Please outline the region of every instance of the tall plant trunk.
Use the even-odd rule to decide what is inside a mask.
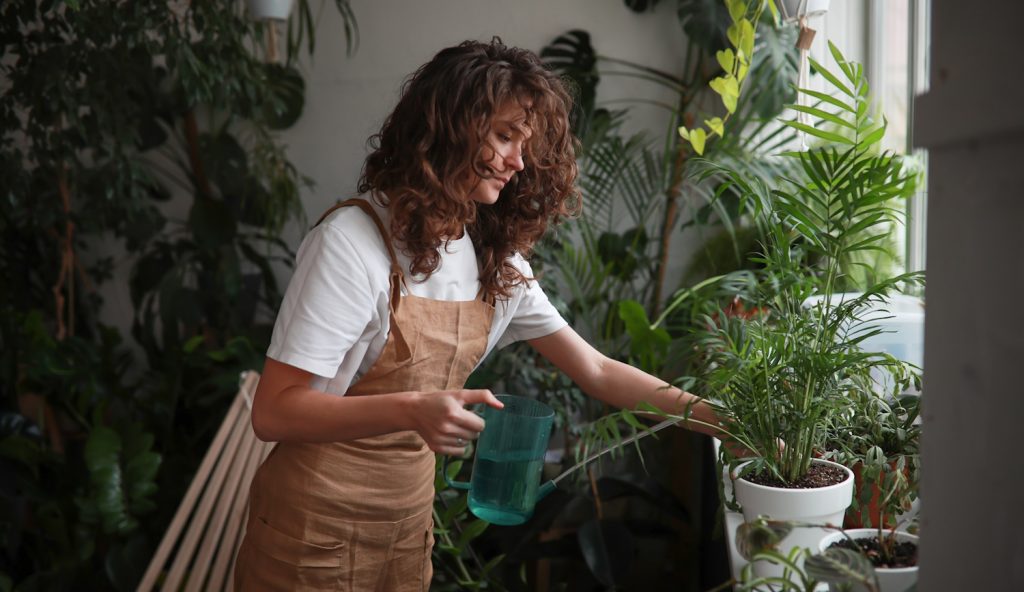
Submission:
[[[212,189],[205,171],[200,154],[199,135],[195,112],[192,108],[184,114],[184,128],[188,151],[188,155],[197,188],[202,196],[207,197],[212,197]]]
[[[682,174],[687,156],[687,143],[678,141],[672,172],[672,181],[666,193],[666,203],[663,220],[656,280],[650,303],[651,317],[656,317],[660,312],[666,272],[670,250],[672,230],[675,224],[678,210],[678,201],[682,191],[683,178]],[[685,114],[683,124],[690,128],[693,124],[693,114]]]
[[[57,186],[64,216],[64,227],[63,236],[59,237],[60,245],[60,267],[57,279],[52,289],[55,301],[56,339],[61,342],[68,336],[74,336],[74,279],[75,259],[73,243],[74,235],[74,224],[71,218],[71,199],[65,166],[61,164],[58,168]],[[67,294],[65,298],[65,286]]]

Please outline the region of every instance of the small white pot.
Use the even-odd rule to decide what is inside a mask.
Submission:
[[[875,568],[880,592],[904,592],[917,581],[918,573],[918,566],[902,568]],[[819,545],[819,551],[824,553],[832,544],[846,537],[842,532],[831,532],[822,539]],[[873,538],[877,536],[877,529],[851,529],[845,531],[845,534],[854,539]],[[918,543],[918,536],[902,531],[896,531],[897,541]],[[854,592],[863,592],[867,589],[860,584],[853,587]],[[833,592],[838,589],[830,584],[829,590]]]
[[[264,20],[268,19],[287,20],[291,12],[295,0],[247,0],[250,17],[255,20]]]
[[[846,479],[838,484],[814,489],[795,489],[771,487],[753,483],[742,478],[734,479],[734,489],[737,500],[742,506],[744,520],[749,522],[763,515],[775,520],[794,521],[826,525],[842,526],[845,512],[852,502],[854,481],[852,471],[840,464],[815,458],[812,463],[830,465],[842,469],[846,474]],[[796,546],[811,550],[816,549],[823,536],[829,532],[822,528],[796,527],[779,545],[777,550],[785,556]],[[759,560],[753,567],[757,576],[772,577],[781,577],[784,568]]]
[[[811,17],[820,16],[827,12],[830,4],[830,0],[783,0],[784,7],[790,20],[795,22],[801,16]]]

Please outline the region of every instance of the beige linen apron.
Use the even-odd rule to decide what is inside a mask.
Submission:
[[[350,441],[322,444],[279,442],[253,478],[246,535],[239,552],[235,573],[235,590],[337,590],[349,592],[427,591],[431,579],[432,513],[435,467],[434,454],[416,432],[408,431]],[[348,389],[346,396],[365,396],[406,391],[434,391],[460,389],[485,351],[494,310],[493,300],[441,301],[400,294],[404,276],[381,220],[366,201],[353,199],[333,207],[321,219],[338,207],[357,205],[371,216],[385,240],[391,260],[390,330],[382,354],[366,374]]]

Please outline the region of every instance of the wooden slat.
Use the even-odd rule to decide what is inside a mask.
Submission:
[[[229,458],[227,450],[220,463],[230,467],[222,487],[216,491],[209,487],[204,494],[215,499],[216,503],[202,536],[202,541],[188,577],[185,592],[198,592],[204,589],[217,589],[203,587],[214,554],[217,548],[221,546],[221,537],[231,512],[231,506],[240,490],[241,475],[258,442],[249,424],[238,426],[242,431],[240,442]]]
[[[163,586],[163,590],[178,591],[191,564],[201,536],[206,529],[211,512],[224,482],[230,463],[225,461],[225,455],[228,460],[232,459],[240,441],[246,430],[251,429],[248,421],[236,421],[231,427],[230,437],[215,465],[204,492],[200,499],[169,570]]]
[[[178,536],[190,516],[202,489],[223,449],[225,443],[243,409],[249,412],[242,396],[236,396],[229,409],[222,424],[177,510],[137,589],[140,592],[150,592],[163,569],[166,561],[178,540]]]
[[[233,570],[234,562],[243,537],[248,506],[248,497],[251,481],[257,469],[262,463],[266,451],[273,447],[273,443],[260,442],[253,436],[255,443],[246,462],[244,471],[239,483],[239,487],[231,506],[231,513],[226,526],[225,534],[214,561],[209,580],[208,590],[230,590],[232,586]],[[231,567],[231,573],[227,572]]]

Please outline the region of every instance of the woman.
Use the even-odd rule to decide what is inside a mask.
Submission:
[[[575,158],[568,119],[571,102],[563,84],[533,53],[494,42],[469,42],[443,50],[406,81],[400,101],[373,140],[358,189],[369,198],[344,202],[327,212],[301,244],[294,276],[282,304],[253,407],[252,424],[260,439],[279,442],[253,480],[247,532],[236,568],[236,588],[247,590],[427,590],[431,575],[434,454],[460,455],[483,428],[483,421],[465,407],[477,403],[502,406],[489,390],[463,390],[465,379],[490,350],[524,339],[592,396],[617,407],[633,408],[644,400],[665,411],[680,412],[690,404],[697,420],[717,426],[713,413],[698,399],[636,369],[605,357],[580,338],[552,308],[523,257],[549,226],[579,210]]]

